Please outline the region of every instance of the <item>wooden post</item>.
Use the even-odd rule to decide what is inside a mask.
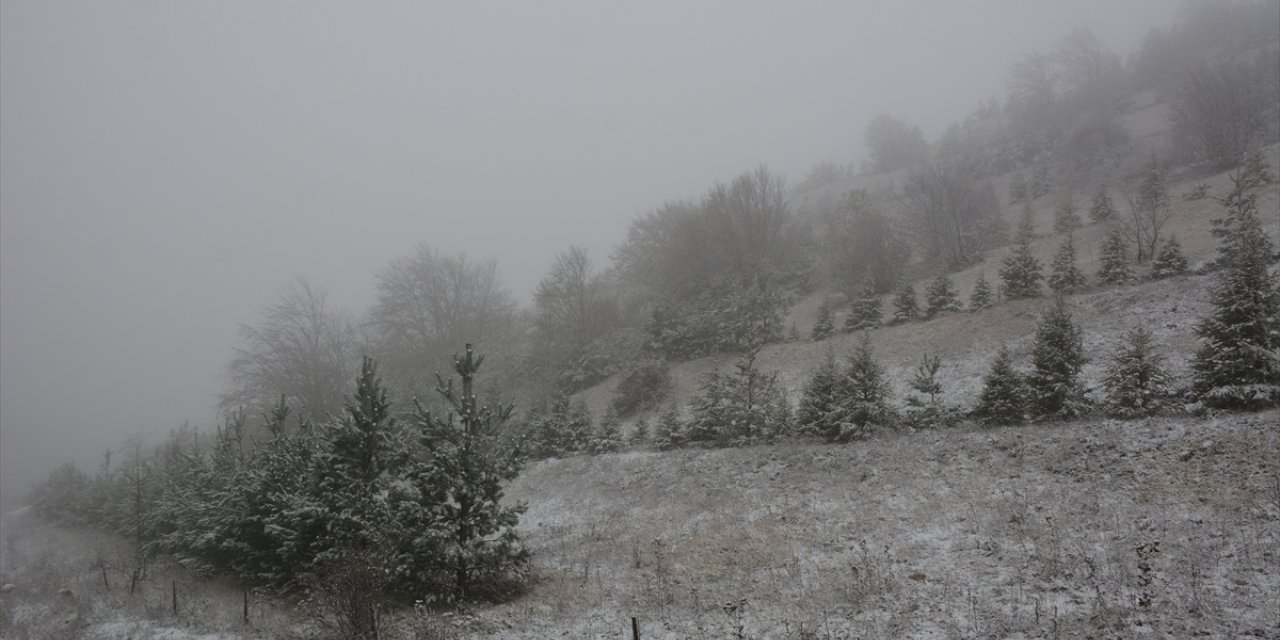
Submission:
[[[176,579],[173,579],[171,583],[172,589],[172,613],[176,616],[178,612],[178,602],[176,590]]]
[[[639,632],[638,621],[636,617],[631,617],[632,636],[632,640],[639,640],[640,637]]]
[[[243,594],[243,622],[245,625],[249,624],[249,604],[248,591],[245,587]]]

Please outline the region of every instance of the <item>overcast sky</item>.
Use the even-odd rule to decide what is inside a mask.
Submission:
[[[372,301],[372,272],[419,243],[496,259],[511,290],[524,300],[559,249],[585,243],[602,263],[632,218],[668,199],[696,196],[713,183],[764,163],[798,181],[816,160],[860,161],[862,129],[873,115],[886,111],[921,126],[931,139],[989,97],[1001,97],[1008,63],[1031,49],[1047,50],[1074,25],[1087,24],[1112,48],[1128,52],[1151,25],[1170,23],[1180,3],[1175,0],[852,2],[517,2],[513,3],[185,2],[4,0],[0,5],[0,507],[11,508],[27,483],[67,459],[92,469],[100,452],[136,430],[161,433],[185,420],[208,425],[238,324],[251,321],[293,274],[305,275],[343,305],[360,312]]]

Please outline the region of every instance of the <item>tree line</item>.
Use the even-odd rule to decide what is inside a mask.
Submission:
[[[333,604],[368,631],[383,605],[415,599],[441,603],[505,597],[522,585],[530,557],[516,529],[523,506],[502,503],[504,486],[519,473],[524,459],[520,443],[507,426],[513,406],[479,402],[475,377],[484,359],[469,346],[453,360],[456,379],[437,376],[435,389],[444,409],[434,410],[419,402],[399,414],[393,407],[375,361],[364,357],[341,415],[322,422],[290,420],[291,409],[283,397],[259,418],[263,436],[252,436],[245,412],[231,414],[209,439],[191,427],[177,431],[151,452],[136,442],[116,465],[110,450],[93,476],[66,464],[35,489],[29,500],[37,512],[57,522],[116,532],[135,543],[127,568],[133,581],[144,579],[156,558],[164,554],[199,575],[233,575],[246,585],[348,598]]]

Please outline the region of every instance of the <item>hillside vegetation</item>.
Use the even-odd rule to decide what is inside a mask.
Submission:
[[[65,466],[32,493],[32,510],[4,517],[0,631],[7,637],[354,637],[477,638],[620,637],[636,617],[644,638],[1273,637],[1280,633],[1280,226],[1280,30],[1259,22],[1280,15],[1280,3],[1193,4],[1175,28],[1154,31],[1126,64],[1081,27],[1064,36],[1051,56],[1032,52],[1012,66],[1006,104],[985,103],[931,144],[916,127],[885,114],[867,127],[871,157],[861,170],[823,162],[796,189],[763,166],[637,217],[608,267],[597,267],[581,246],[562,250],[523,313],[502,286],[495,265],[421,247],[377,273],[377,301],[361,321],[326,307],[323,293],[300,278],[242,334],[222,400],[225,422],[212,433],[184,427],[151,452],[135,441],[123,462],[107,456],[96,475]],[[1116,363],[1125,348],[1156,373],[1128,388],[1142,407],[1118,412]],[[462,385],[428,374],[466,342],[454,368]],[[1057,268],[1054,291],[1022,267]],[[492,362],[472,388],[482,349]]]

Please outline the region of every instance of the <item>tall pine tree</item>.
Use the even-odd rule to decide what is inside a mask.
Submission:
[[[1280,405],[1280,279],[1270,271],[1275,249],[1263,230],[1257,215],[1256,194],[1247,193],[1243,181],[1236,180],[1235,188],[1221,202],[1227,210],[1227,217],[1214,221],[1214,233],[1221,242],[1218,277],[1210,296],[1215,310],[1196,327],[1202,343],[1192,363],[1195,392],[1206,406],[1219,409],[1254,410]]]
[[[418,429],[423,463],[427,471],[424,486],[433,504],[438,526],[443,531],[438,548],[430,560],[433,569],[449,587],[447,595],[456,600],[495,595],[509,578],[522,574],[527,567],[529,555],[518,534],[517,525],[524,506],[503,504],[504,486],[519,474],[521,455],[504,430],[512,411],[512,405],[482,406],[474,393],[474,378],[484,359],[467,344],[463,356],[455,356],[454,368],[462,383],[460,388],[438,376],[437,391],[449,408],[444,414],[433,414],[417,402],[414,415]]]

